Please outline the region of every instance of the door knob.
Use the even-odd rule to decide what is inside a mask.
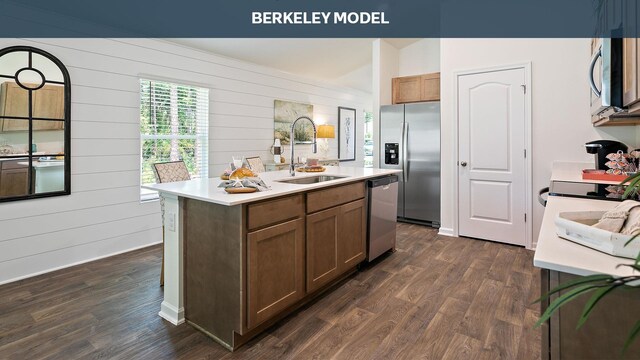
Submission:
[[[463,167],[466,167],[467,166],[467,162],[463,161],[459,164]]]

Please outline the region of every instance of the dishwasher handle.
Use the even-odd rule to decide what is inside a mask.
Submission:
[[[381,177],[369,180],[368,181],[368,186],[369,188],[380,187],[384,187],[385,190],[388,189],[390,184],[397,182],[399,180],[397,175],[391,175],[389,176]]]

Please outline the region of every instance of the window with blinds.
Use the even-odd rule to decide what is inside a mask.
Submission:
[[[192,179],[204,177],[208,177],[208,119],[209,89],[189,85],[142,79],[140,83],[140,121],[141,143],[141,185],[152,184],[156,182],[152,164],[159,162],[176,161],[180,160],[184,161]],[[157,192],[152,191],[141,188],[141,200],[150,200],[158,197]]]

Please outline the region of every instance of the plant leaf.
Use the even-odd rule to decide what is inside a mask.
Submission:
[[[640,235],[640,233],[637,233],[631,237],[624,245],[625,247],[634,240]]]
[[[617,287],[617,285],[610,285],[610,286],[599,288],[592,296],[585,305],[584,309],[578,322],[576,329],[578,329],[584,325],[593,309],[594,309],[596,304],[608,293]]]
[[[614,282],[615,278],[609,275],[599,274],[595,274],[597,275],[592,275],[580,277],[572,281],[566,282],[558,286],[550,291],[546,294],[535,300],[532,304],[545,300],[554,294],[558,292],[574,286],[580,285],[588,283],[609,280]]]
[[[572,300],[576,297],[584,293],[589,292],[598,287],[594,285],[584,285],[573,289],[560,296],[552,302],[542,315],[533,328],[537,328],[550,318],[553,313],[566,303]]]
[[[623,347],[622,354],[623,354],[627,351],[628,347],[632,344],[634,340],[640,333],[640,320],[635,323],[635,324],[629,334],[625,342]]]
[[[630,186],[633,181],[640,179],[640,173],[637,173],[630,176],[629,176],[625,179],[620,182],[620,185],[624,185],[625,183],[629,183]]]
[[[637,185],[639,181],[640,183],[640,172],[629,177],[621,182],[621,185],[624,185],[624,183],[629,182],[622,196],[623,199],[626,199],[629,195],[631,193],[637,191]]]
[[[625,179],[621,181],[619,185],[623,185],[628,182],[630,182],[637,178],[640,178],[640,173],[637,173],[629,176]]]

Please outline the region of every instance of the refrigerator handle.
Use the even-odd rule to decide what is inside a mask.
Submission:
[[[402,148],[403,154],[402,152],[403,162],[403,181],[406,182],[408,181],[408,174],[409,170],[408,165],[408,124],[409,123],[405,122],[403,128],[403,141]]]

